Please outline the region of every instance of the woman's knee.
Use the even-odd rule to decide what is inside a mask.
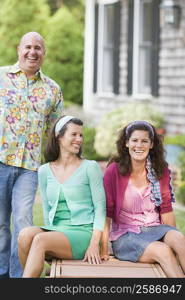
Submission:
[[[139,260],[141,262],[155,262],[155,261],[159,262],[166,261],[169,259],[172,252],[169,246],[162,242],[156,241],[157,242],[153,242],[147,246],[147,247],[142,255]]]
[[[156,247],[156,251],[154,253],[154,260],[155,258],[157,262],[168,264],[171,260],[172,256],[174,255],[171,248],[166,244],[163,242],[162,242]]]
[[[41,248],[44,250],[46,247],[46,242],[47,244],[45,237],[45,233],[43,232],[39,232],[41,233],[37,233],[33,238],[32,244],[34,246],[32,247]]]
[[[19,233],[18,238],[18,243],[19,247],[24,248],[30,246],[31,243],[35,235],[39,232],[39,228],[33,227],[35,226],[29,226],[31,227],[26,227],[22,229]]]
[[[171,237],[170,246],[175,253],[180,254],[182,253],[184,256],[185,248],[185,237],[182,233],[178,231],[174,231],[171,235]]]

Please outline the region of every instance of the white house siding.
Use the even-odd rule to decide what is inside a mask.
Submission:
[[[168,27],[162,29],[160,38],[161,40],[161,49],[159,55],[159,88],[159,97],[156,102],[161,111],[165,114],[167,125],[167,131],[171,133],[185,133],[185,4],[184,0],[179,1],[174,1],[181,6],[181,20],[179,29]]]
[[[127,1],[123,1],[122,5],[121,14],[121,27],[120,46],[120,66],[119,64],[120,70],[120,94],[122,95],[126,95],[127,93],[127,41],[128,23],[128,8]]]
[[[158,109],[164,114],[166,121],[166,129],[169,134],[180,133],[185,133],[185,0],[176,0],[175,3],[180,5],[181,9],[181,18],[180,27],[176,29],[170,26],[161,28],[159,60],[159,97],[152,97],[150,101],[155,104]],[[120,88],[119,95],[103,95],[93,94],[92,89],[87,92],[88,88],[86,85],[86,96],[84,93],[84,112],[91,115],[94,123],[97,124],[106,113],[127,103],[139,100],[127,95],[127,51],[128,9],[127,0],[122,0],[121,13],[121,25],[120,48]],[[88,32],[94,32],[92,27]],[[87,49],[85,50],[89,52],[91,50]],[[90,1],[86,0],[86,4]],[[91,22],[91,26],[93,26],[93,22]],[[91,83],[88,87],[92,87]]]

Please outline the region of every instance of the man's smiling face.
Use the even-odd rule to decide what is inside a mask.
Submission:
[[[41,65],[42,65],[44,59],[45,51],[44,42],[42,38],[39,34],[32,32],[31,32],[24,35],[20,42],[20,44],[18,47],[18,53],[19,65],[21,69],[27,76],[28,77],[32,77],[39,70]]]

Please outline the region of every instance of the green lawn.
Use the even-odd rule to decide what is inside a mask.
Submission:
[[[39,226],[43,225],[43,218],[42,207],[41,203],[35,203],[34,206],[33,214],[34,218],[34,225]],[[185,211],[175,210],[175,212],[177,227],[178,229],[185,234]]]
[[[40,203],[35,203],[33,209],[33,221],[34,225],[39,226],[44,225],[43,223],[43,219],[42,204]]]
[[[177,227],[185,236],[185,211],[177,210],[176,208],[175,212],[176,220]]]

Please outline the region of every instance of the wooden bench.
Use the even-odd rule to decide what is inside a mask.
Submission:
[[[135,263],[127,261],[121,261],[111,256],[109,260],[105,261],[98,265],[90,265],[89,263],[78,260],[64,260],[53,258],[51,262],[49,273],[46,277],[53,278],[165,278],[166,276],[159,264],[155,263],[154,264],[144,263]]]

